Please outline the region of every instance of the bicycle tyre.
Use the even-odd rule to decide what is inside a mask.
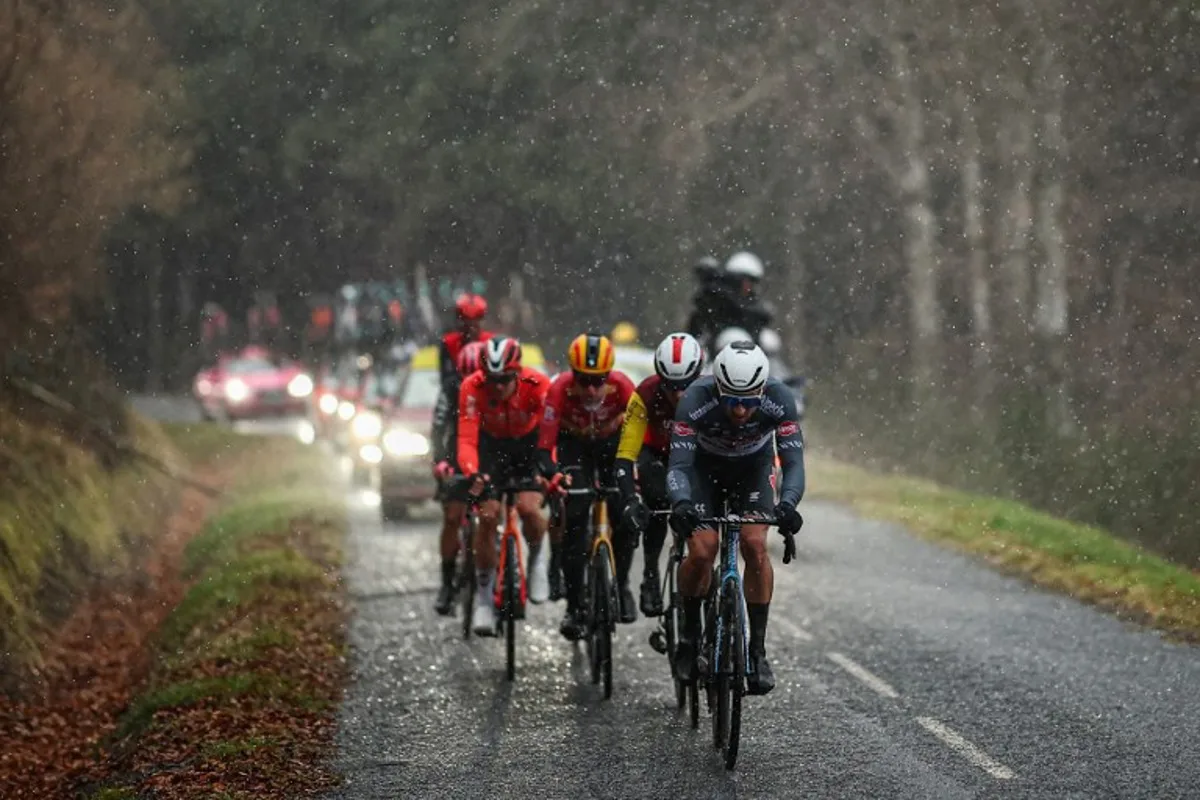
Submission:
[[[686,690],[689,696],[689,711],[691,728],[698,731],[699,725],[699,696],[700,686],[699,682],[694,682],[686,685]]]
[[[515,652],[516,620],[519,601],[519,591],[518,556],[514,537],[505,536],[505,560],[502,616],[504,621],[506,644],[506,679],[511,682],[515,679]]]
[[[725,596],[730,592],[727,588],[721,590],[720,617],[720,635],[714,640],[714,660],[718,667],[710,682],[714,688],[715,711],[712,717],[714,748],[723,752],[727,739],[730,715],[731,671],[731,601]]]
[[[593,685],[598,685],[601,679],[599,659],[600,655],[595,634],[596,620],[602,603],[597,590],[598,579],[594,561],[589,563],[585,571],[585,617],[587,626],[584,641],[589,662],[590,680]]]
[[[610,699],[613,692],[613,640],[620,601],[617,593],[615,577],[611,571],[611,563],[606,558],[601,567],[602,573],[607,590],[606,594],[607,598],[603,615],[601,619],[602,627],[600,639],[602,652],[601,667],[604,691],[602,696],[606,699]]]
[[[687,686],[680,678],[675,662],[675,656],[678,643],[677,633],[682,624],[680,603],[681,599],[676,588],[676,576],[677,568],[673,560],[668,566],[666,581],[666,592],[667,602],[664,617],[664,630],[671,675],[676,695],[677,709],[682,711],[687,703]]]
[[[746,673],[745,611],[741,602],[735,602],[730,616],[732,624],[729,629],[730,671],[730,698],[729,725],[725,749],[725,766],[727,770],[734,770],[739,750],[742,708],[745,693]]]
[[[464,523],[467,528],[467,534],[463,549],[462,558],[461,586],[460,590],[462,594],[461,601],[463,613],[463,640],[470,640],[472,633],[472,620],[475,597],[477,593],[477,577],[474,564],[473,543],[474,528],[469,521]]]

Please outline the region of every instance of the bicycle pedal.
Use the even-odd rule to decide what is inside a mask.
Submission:
[[[668,652],[667,644],[665,634],[660,630],[656,630],[649,635],[649,645],[658,653],[664,655]]]

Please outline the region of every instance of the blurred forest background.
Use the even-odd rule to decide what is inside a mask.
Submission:
[[[190,379],[200,304],[213,299],[237,315],[261,288],[302,312],[305,294],[366,278],[477,272],[499,287],[521,274],[549,343],[581,326],[631,318],[652,338],[683,322],[696,256],[748,247],[763,256],[790,359],[812,375],[816,439],[839,454],[1029,501],[1058,513],[1104,525],[1192,565],[1200,565],[1200,309],[1200,5],[1193,0],[1013,0],[985,5],[957,0],[693,3],[611,1],[600,5],[458,0],[433,4],[394,0],[0,0],[0,331],[6,377],[29,375],[76,403],[114,415],[118,397],[104,371],[129,388]]]

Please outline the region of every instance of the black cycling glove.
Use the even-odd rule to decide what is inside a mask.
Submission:
[[[650,512],[640,497],[634,495],[625,505],[622,515],[622,521],[627,529],[638,532],[643,531],[649,523]]]
[[[693,503],[689,501],[680,501],[673,506],[669,520],[669,524],[676,533],[685,538],[689,537],[699,525],[699,516]]]

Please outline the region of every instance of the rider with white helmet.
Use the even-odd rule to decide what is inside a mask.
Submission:
[[[661,515],[650,517],[650,509],[666,511],[670,508],[666,484],[667,455],[677,404],[687,388],[697,379],[704,364],[704,353],[698,341],[686,332],[669,334],[654,351],[655,374],[645,379],[637,386],[627,405],[616,460],[616,478],[624,505],[623,521],[628,528],[643,531],[644,553],[644,572],[639,605],[645,616],[660,616],[663,610],[658,568],[659,559],[666,535],[667,520]],[[636,462],[638,480],[635,486],[634,467]]]
[[[672,507],[670,525],[680,536],[690,537],[687,558],[680,570],[680,590],[684,600],[684,627],[674,665],[687,680],[695,677],[705,576],[710,576],[719,545],[716,531],[701,519],[722,515],[726,502],[736,514],[773,516],[781,534],[795,534],[803,524],[796,507],[804,493],[804,445],[794,396],[787,386],[770,375],[768,356],[750,340],[729,343],[712,361],[712,375],[695,380],[678,404],[671,440],[667,483]],[[741,550],[746,562],[744,582],[750,632],[748,692],[763,695],[774,687],[774,679],[765,654],[765,636],[774,575],[766,550],[766,525],[746,524],[741,527]],[[777,452],[782,470],[778,503],[772,481]],[[785,538],[784,564],[794,556],[790,536]]]
[[[739,279],[747,279],[758,282],[763,279],[765,272],[762,261],[755,255],[747,251],[740,251],[731,256],[726,262],[724,271],[726,275]]]
[[[742,328],[738,327],[731,327],[723,330],[716,336],[713,345],[713,349],[714,353],[719,353],[731,344],[738,341],[754,341],[754,337],[749,332]]]
[[[716,346],[714,337],[727,328],[739,328],[747,331],[755,341],[762,329],[771,322],[772,313],[758,293],[759,286],[765,275],[764,265],[759,257],[749,251],[741,251],[732,255],[724,264],[718,277],[705,283],[695,299],[693,312],[689,320],[688,331],[703,341],[713,343],[713,352],[719,352],[722,347]]]

